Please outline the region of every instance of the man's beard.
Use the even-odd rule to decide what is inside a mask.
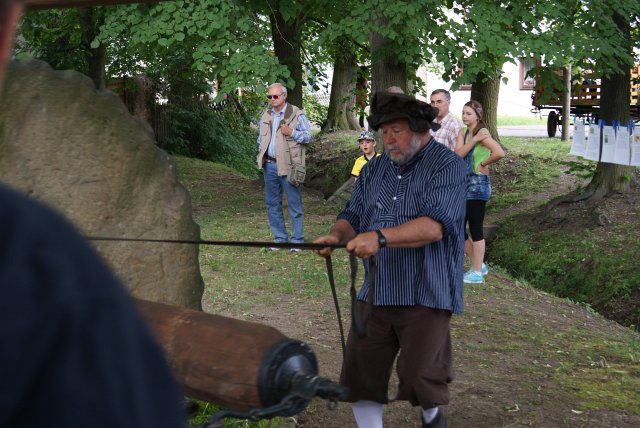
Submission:
[[[410,145],[406,152],[401,154],[393,155],[389,152],[388,146],[385,146],[385,152],[393,162],[400,166],[405,165],[408,161],[412,159],[420,149],[421,143],[419,136],[414,133],[413,134]]]

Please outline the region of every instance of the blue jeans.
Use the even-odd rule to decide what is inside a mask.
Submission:
[[[288,209],[291,221],[292,234],[291,235],[291,242],[296,243],[300,243],[304,242],[303,231],[303,213],[301,191],[299,187],[294,186],[287,181],[287,176],[278,176],[276,163],[272,162],[267,162],[263,168],[265,188],[265,199],[267,210],[269,224],[274,237],[275,242],[288,242],[288,235],[283,214],[282,197],[283,189],[287,200]]]

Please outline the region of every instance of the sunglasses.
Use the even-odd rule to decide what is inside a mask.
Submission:
[[[279,95],[267,95],[267,97],[270,101],[272,99],[276,99],[276,100],[281,96],[283,95],[281,94]]]

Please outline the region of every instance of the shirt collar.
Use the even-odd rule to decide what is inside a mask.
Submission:
[[[436,119],[436,123],[442,123],[446,121],[452,113],[451,112],[450,110],[441,120]]]
[[[273,107],[271,109],[272,115],[283,115],[287,108],[288,104],[288,103],[285,102],[281,111],[277,113]]]

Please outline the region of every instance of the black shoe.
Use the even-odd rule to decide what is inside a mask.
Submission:
[[[438,409],[438,412],[436,416],[430,423],[426,423],[422,417],[421,413],[422,428],[446,428],[447,424],[446,423],[446,417],[442,409]]]

